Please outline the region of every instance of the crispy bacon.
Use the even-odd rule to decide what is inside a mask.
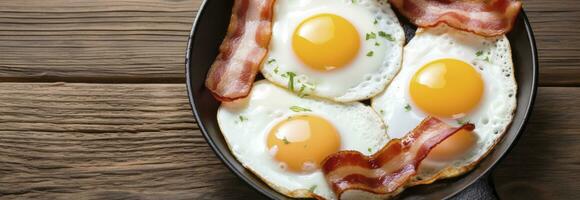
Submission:
[[[249,94],[260,64],[267,53],[267,48],[271,35],[271,27],[272,21],[274,0],[235,0],[227,33],[220,47],[220,52],[211,67],[209,71],[205,82],[206,86],[217,99],[221,101],[231,101],[245,97]]]
[[[341,194],[348,190],[362,190],[377,194],[392,194],[398,192],[408,184],[411,177],[415,175],[418,167],[421,162],[435,146],[461,129],[472,130],[475,128],[473,124],[467,124],[457,128],[450,126],[436,118],[428,117],[417,127],[402,139],[393,139],[378,152],[370,156],[366,156],[357,151],[341,151],[326,158],[323,162],[322,169],[326,179],[330,186],[340,199]]]
[[[441,23],[445,23],[452,27],[485,36],[496,36],[504,34],[511,30],[519,12],[522,4],[519,0],[388,0],[398,11],[409,19],[413,23],[421,27],[433,27]]]

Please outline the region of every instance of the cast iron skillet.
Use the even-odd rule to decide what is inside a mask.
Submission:
[[[474,170],[460,177],[436,182],[432,184],[413,187],[406,190],[398,197],[404,199],[442,199],[447,198],[470,199],[494,199],[496,194],[488,177],[490,171],[510,149],[523,131],[524,126],[530,114],[535,96],[538,77],[538,65],[536,47],[531,27],[523,11],[518,17],[515,27],[508,35],[511,44],[514,63],[516,80],[518,85],[517,100],[517,107],[513,122],[501,140],[490,154],[480,162]],[[216,112],[220,103],[216,101],[204,86],[207,71],[217,55],[219,46],[226,32],[230,17],[233,0],[205,0],[199,11],[190,36],[186,58],[186,73],[189,99],[198,124],[206,140],[221,160],[237,175],[255,189],[271,199],[286,199],[288,198],[271,189],[238,162],[230,152],[217,124]],[[415,28],[405,20],[400,18],[407,32],[407,39],[412,38]]]

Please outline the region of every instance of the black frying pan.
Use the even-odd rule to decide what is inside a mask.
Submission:
[[[538,66],[536,46],[531,27],[525,13],[521,12],[513,29],[508,35],[511,44],[516,78],[518,86],[517,107],[513,122],[501,140],[489,155],[480,162],[474,170],[460,177],[436,182],[432,184],[413,187],[406,190],[398,197],[402,199],[442,199],[447,198],[470,199],[494,199],[496,194],[489,178],[489,172],[511,148],[523,130],[531,111],[536,92],[538,77]],[[186,71],[189,99],[198,124],[206,140],[221,160],[237,175],[255,189],[271,199],[286,199],[288,198],[273,190],[241,165],[230,152],[217,124],[216,113],[220,103],[214,99],[204,85],[207,72],[218,53],[219,46],[226,33],[229,22],[233,0],[205,0],[199,11],[190,36],[186,58]],[[407,39],[412,38],[415,28],[405,20],[400,18],[407,33]]]

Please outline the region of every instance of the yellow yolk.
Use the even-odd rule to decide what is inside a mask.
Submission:
[[[340,147],[340,137],[334,126],[326,120],[320,117],[309,115],[303,116],[294,116],[279,123],[271,129],[267,137],[267,145],[270,152],[274,155],[275,159],[283,163],[290,171],[299,172],[309,172],[318,168],[321,162],[329,155],[338,151]]]
[[[455,159],[469,151],[474,147],[477,140],[477,136],[471,131],[461,130],[456,133],[445,140],[436,146],[428,155],[427,159],[444,161],[445,160],[450,160]]]
[[[434,116],[457,119],[461,117],[476,107],[479,103],[483,94],[484,84],[480,74],[469,64],[459,60],[446,58],[433,61],[425,65],[417,71],[410,82],[410,95],[412,100],[420,109],[429,114]]]
[[[355,27],[348,21],[342,17],[332,14],[319,14],[306,19],[297,27],[293,34],[292,41],[292,46],[295,53],[306,65],[313,69],[321,71],[327,71],[343,67],[354,59],[358,53],[360,45],[360,41],[359,34]]]

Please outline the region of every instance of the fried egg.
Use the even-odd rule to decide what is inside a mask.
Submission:
[[[327,156],[340,150],[356,150],[369,155],[375,152],[385,145],[389,138],[385,131],[385,127],[379,115],[370,107],[358,102],[342,104],[316,98],[301,98],[285,89],[263,80],[255,83],[249,97],[232,102],[222,103],[217,114],[218,123],[224,137],[232,153],[243,166],[259,177],[272,188],[285,195],[298,198],[311,197],[311,192],[319,196],[329,199],[337,198],[326,182],[319,165]]]
[[[269,80],[276,84],[287,88],[301,96],[312,95],[341,102],[348,102],[367,99],[381,92],[392,79],[400,68],[404,38],[404,32],[395,15],[386,1],[370,0],[277,0],[275,7],[272,31],[272,36],[269,46],[269,52],[262,64],[261,72]]]
[[[514,76],[510,45],[505,36],[487,38],[443,25],[433,28],[418,29],[415,36],[404,49],[404,56],[402,69],[385,91],[372,99],[372,106],[382,117],[387,127],[387,132],[393,139],[402,137],[416,126],[427,116],[435,116],[452,125],[459,126],[464,123],[473,123],[476,128],[473,132],[460,131],[436,147],[422,163],[415,183],[429,183],[439,178],[457,176],[469,170],[494,147],[511,122],[516,105],[516,96],[517,88]]]

